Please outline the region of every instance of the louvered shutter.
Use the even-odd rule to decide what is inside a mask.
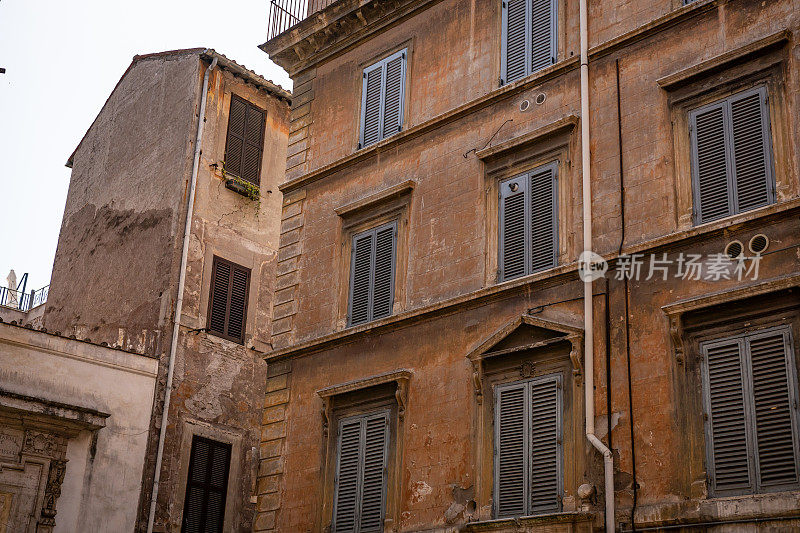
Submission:
[[[529,0],[503,0],[502,9],[502,57],[501,84],[507,84],[527,76],[528,54],[528,10]]]
[[[556,63],[556,41],[557,7],[556,0],[531,0],[531,47],[530,74]]]
[[[530,205],[531,265],[530,272],[535,272],[555,266],[557,259],[557,195],[556,180],[557,164],[551,164],[531,172],[529,181],[530,185],[529,189],[531,198]]]
[[[747,433],[742,353],[743,342],[740,338],[704,345],[704,360],[706,371],[707,436],[710,442],[709,451],[709,473],[716,493],[735,491],[746,491],[752,487],[752,480],[750,474],[752,468],[748,452],[749,445]]]
[[[265,112],[254,105],[237,96],[233,95],[231,99],[225,155],[225,171],[255,185],[259,185],[263,150],[265,119]]]
[[[359,480],[361,469],[360,459],[361,439],[361,420],[357,418],[344,420],[340,423],[337,456],[337,471],[335,481],[334,516],[333,532],[345,532],[356,531],[359,494]]]
[[[363,79],[362,96],[361,141],[359,146],[364,147],[374,143],[381,139],[381,129],[383,74],[383,64],[380,63],[365,70]]]
[[[727,132],[725,125],[723,103],[718,103],[692,115],[692,125],[695,195],[699,222],[703,223],[727,216],[732,212],[732,196],[728,173]]]
[[[365,147],[392,135],[402,129],[404,108],[406,65],[406,50],[404,49],[391,55],[377,63],[366,68],[363,73],[361,112],[361,130],[359,147]]]
[[[496,514],[497,518],[527,515],[527,487],[529,486],[528,467],[528,457],[526,453],[526,437],[528,430],[526,392],[526,383],[518,383],[497,387],[495,403],[495,498]]]
[[[555,63],[557,42],[557,0],[502,0],[501,72],[501,85],[513,82]]]
[[[385,503],[386,469],[388,438],[388,414],[383,414],[367,417],[364,422],[363,471],[363,485],[361,493],[360,532],[373,532],[383,531],[383,524]]]
[[[732,167],[735,176],[737,212],[745,211],[772,203],[771,169],[766,100],[766,92],[764,88],[736,95],[730,99],[733,163]]]
[[[385,99],[384,110],[382,134],[382,139],[400,131],[402,125],[404,85],[405,77],[405,50],[398,55],[393,56],[387,60],[386,65]]]
[[[500,184],[500,265],[499,263],[501,281],[509,280],[524,275],[528,264],[529,236],[527,229],[527,195],[528,181],[525,175],[505,181]]]
[[[349,316],[351,325],[358,325],[369,321],[371,304],[370,297],[372,282],[372,256],[374,232],[368,231],[353,237],[351,264],[350,283],[350,309]]]
[[[345,418],[340,421],[337,448],[337,466],[334,493],[333,528],[334,533],[354,532],[362,533],[383,531],[385,508],[389,433],[388,420],[388,411]]]
[[[184,506],[182,531],[186,533],[217,533],[222,531],[224,522],[224,512],[228,480],[231,449],[230,445],[195,436],[192,442],[186,497]]]
[[[790,352],[790,338],[787,330],[778,330],[759,335],[751,336],[747,341],[752,373],[753,406],[759,489],[790,487],[798,485],[798,429],[796,425],[797,407],[795,403],[796,391],[789,387],[794,384],[791,369],[793,362],[788,356]]]
[[[561,398],[560,381],[558,377],[550,377],[536,380],[530,383],[531,426],[530,435],[530,503],[529,514],[535,514],[559,511],[560,505],[561,456],[560,450],[561,442]]]
[[[215,256],[213,260],[211,291],[209,298],[209,315],[207,325],[208,331],[216,335],[239,343],[243,342],[246,325],[247,307],[249,292],[250,270],[241,266]]]
[[[692,150],[692,173],[696,223],[703,223],[773,203],[775,199],[771,144],[769,137],[769,123],[765,88],[761,87],[743,92],[690,112],[690,127]]]
[[[351,257],[349,324],[356,325],[391,315],[393,303],[396,254],[397,226],[395,221],[353,236]]]
[[[231,98],[228,125],[225,154],[225,170],[230,173],[236,176],[240,176],[241,172],[245,139],[245,126],[247,115],[247,103],[243,100],[235,96]]]

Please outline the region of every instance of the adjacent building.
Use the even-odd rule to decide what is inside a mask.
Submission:
[[[679,0],[590,2],[588,11],[589,113],[581,112],[579,2],[571,0],[326,0],[298,3],[273,1],[269,40],[260,47],[294,79],[272,322],[254,531],[590,531],[604,528],[604,500],[615,502],[614,528],[794,529],[800,528],[800,422],[798,415],[800,240],[798,0]],[[609,271],[593,283],[592,315],[584,321],[585,295],[577,261],[584,247],[581,127],[589,125],[592,250],[604,258]],[[586,411],[595,435],[611,450],[613,494],[605,493],[603,457],[587,439]]]
[[[199,48],[136,56],[67,163],[72,173],[43,324],[48,331],[154,357],[158,364],[152,415],[141,434],[146,449],[135,476],[141,490],[114,503],[132,513],[129,526],[109,530],[145,530],[150,520],[154,531],[250,531],[255,507],[255,486],[266,370],[260,354],[270,349],[272,296],[277,259],[280,194],[277,188],[285,169],[290,93],[213,50]],[[155,477],[159,482],[155,507],[151,505]],[[167,394],[170,409],[163,413]]]

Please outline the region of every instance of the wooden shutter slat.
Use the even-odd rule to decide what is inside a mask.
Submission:
[[[335,493],[333,531],[338,532],[355,531],[357,520],[357,507],[359,495],[360,452],[361,442],[361,423],[359,419],[342,421],[340,425],[337,455],[337,470],[335,486]]]
[[[245,138],[245,127],[247,112],[247,105],[245,101],[237,97],[232,97],[230,105],[225,155],[225,167],[226,171],[238,176],[240,175],[243,156],[243,150]]]
[[[259,185],[260,179],[260,170],[263,153],[263,139],[266,116],[264,111],[247,101],[235,95],[231,98],[225,156],[225,171],[255,185]]]
[[[502,75],[504,83],[510,83],[527,76],[529,49],[527,42],[528,28],[529,22],[527,13],[529,0],[507,0],[504,4],[503,42],[504,48],[503,59],[504,71]]]
[[[710,439],[710,453],[709,470],[712,474],[712,484],[717,492],[726,491],[749,490],[752,486],[751,473],[751,465],[749,460],[743,374],[742,367],[742,346],[739,340],[715,342],[704,346],[704,361],[706,372],[706,400],[708,413],[707,434]]]
[[[230,305],[227,331],[227,335],[233,338],[241,340],[243,337],[247,303],[249,280],[249,271],[241,268],[234,267],[232,276],[233,276],[231,288]]]
[[[556,18],[555,14],[556,8],[555,0],[531,0],[531,49],[530,74],[555,63],[555,53],[556,39],[555,24]]]
[[[495,483],[496,513],[498,518],[526,515],[526,488],[528,484],[527,462],[525,441],[527,430],[525,384],[515,384],[510,386],[497,387],[496,392],[497,396],[495,414],[496,425],[495,432]]]
[[[765,335],[748,338],[749,352],[752,371],[756,442],[758,461],[759,487],[792,485],[798,483],[796,437],[792,419],[792,405],[789,388],[790,383],[787,356],[788,339],[785,331],[776,331]]]
[[[561,404],[558,378],[554,377],[530,382],[531,414],[530,459],[531,464],[530,501],[529,513],[533,514],[558,511],[560,507],[559,497],[560,491],[560,452],[559,448],[561,413]]]
[[[356,325],[369,321],[370,303],[370,289],[372,281],[371,270],[374,231],[370,231],[353,237],[350,282],[350,325]]]
[[[225,262],[215,261],[213,268],[214,272],[212,282],[211,309],[208,327],[210,331],[218,334],[225,335],[226,331],[226,323],[228,303],[228,289],[230,281],[231,270],[231,266]]]
[[[697,198],[700,222],[706,222],[727,216],[732,212],[731,195],[729,190],[727,144],[723,105],[721,103],[693,116],[693,134],[694,138],[693,147],[695,155],[695,180],[697,188]]]
[[[375,236],[375,251],[374,276],[371,320],[388,316],[392,313],[394,278],[394,269],[396,250],[396,228],[395,224],[376,229]]]
[[[736,188],[737,211],[744,211],[769,204],[771,199],[770,177],[768,155],[766,107],[763,102],[764,94],[763,89],[756,92],[732,97],[730,107],[731,112],[733,157]]]
[[[246,268],[217,257],[213,258],[211,293],[209,299],[209,316],[207,324],[209,332],[235,342],[242,343],[244,339],[247,311],[247,301],[249,290],[250,271]]]
[[[385,474],[387,455],[387,447],[388,413],[366,418],[364,433],[365,437],[363,461],[363,481],[360,516],[359,532],[383,531],[383,523],[385,504]]]
[[[192,446],[190,458],[190,474],[188,479],[183,514],[183,532],[214,533],[222,531],[224,520],[224,511],[226,498],[231,450],[231,445],[196,436],[192,439]]]
[[[500,261],[501,279],[505,281],[525,274],[527,261],[526,228],[526,203],[525,199],[527,186],[527,181],[522,177],[501,183],[500,206],[500,224],[501,228],[500,243]],[[513,185],[517,187],[516,191],[512,190]]]
[[[537,272],[555,266],[557,257],[557,236],[556,165],[552,164],[537,170],[532,171],[530,177],[530,221],[531,263],[530,272]]]
[[[383,63],[378,64],[365,71],[365,75],[362,92],[362,148],[376,142],[381,139],[381,98],[383,74]]]

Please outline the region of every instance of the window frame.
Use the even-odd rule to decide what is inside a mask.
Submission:
[[[234,101],[239,101],[245,105],[244,134],[242,137],[242,151],[240,168],[235,170],[225,167],[225,173],[245,181],[254,185],[260,188],[264,153],[266,127],[267,111],[264,109],[237,94],[231,93],[230,101],[228,107],[228,112],[225,141],[223,149],[223,161],[227,161],[228,157],[228,148],[229,138],[231,134],[231,111]],[[244,164],[244,150],[247,143],[246,133],[247,131],[247,111],[251,108],[260,113],[263,118],[260,135],[261,137],[261,143],[259,147],[258,169],[255,183],[241,176],[241,171]]]
[[[251,269],[213,254],[210,282],[208,293],[208,308],[206,318],[206,326],[205,331],[209,334],[243,345],[245,340],[248,320],[247,321],[250,293],[250,287],[252,279],[252,273]],[[214,292],[217,267],[219,263],[225,263],[231,268],[225,306],[225,331],[222,332],[211,329],[211,320],[214,304]],[[233,275],[234,269],[245,271],[247,275],[246,288],[243,300],[243,310],[241,336],[236,338],[228,333],[232,293]]]
[[[799,392],[792,328],[790,325],[781,325],[740,332],[699,342],[699,352],[702,361],[701,368],[702,402],[704,413],[704,426],[706,473],[709,496],[719,497],[775,493],[800,489],[800,414],[797,407]],[[760,486],[755,415],[754,411],[753,372],[748,340],[773,335],[779,332],[783,334],[784,344],[784,357],[787,369],[787,386],[790,406],[796,406],[790,412],[793,440],[795,467],[798,474],[798,481],[793,484],[769,486],[765,488]],[[751,481],[751,488],[737,489],[716,489],[716,476],[709,480],[714,469],[713,438],[711,420],[710,387],[708,361],[708,347],[739,342],[739,360],[742,381],[748,462],[748,471]]]
[[[712,222],[775,204],[777,200],[777,182],[775,172],[775,152],[773,146],[768,87],[762,83],[750,88],[737,91],[700,106],[689,109],[688,114],[692,207],[692,219],[695,226]],[[739,205],[734,165],[736,156],[734,147],[733,130],[730,107],[732,102],[743,99],[754,94],[759,94],[761,99],[761,110],[763,123],[762,132],[763,146],[765,153],[767,200],[765,205],[742,210]],[[699,153],[698,149],[696,120],[698,115],[716,108],[721,108],[723,112],[723,120],[727,187],[728,211],[726,215],[704,221],[700,199]]]
[[[373,63],[363,68],[361,88],[359,124],[358,149],[363,149],[378,143],[402,131],[405,121],[407,79],[408,71],[408,46],[404,47]],[[399,101],[401,106],[398,112],[398,131],[387,134],[383,131],[385,115],[386,76],[387,64],[398,57],[402,57]],[[382,72],[380,91],[379,131],[377,140],[365,145],[365,129],[367,86],[368,73],[379,68]]]
[[[559,173],[560,159],[553,159],[509,177],[498,180],[498,197],[497,276],[498,283],[518,279],[554,268],[559,265],[560,245]],[[534,270],[530,260],[533,254],[532,244],[530,240],[532,229],[532,220],[530,180],[531,175],[550,169],[552,173],[553,186],[552,195],[553,211],[552,215],[553,251],[552,263],[548,266]],[[516,181],[525,183],[524,202],[525,230],[524,273],[513,277],[506,276],[503,254],[506,237],[504,232],[505,210],[503,203],[503,185]]]
[[[523,445],[524,481],[526,488],[525,499],[526,512],[522,516],[533,516],[550,513],[558,513],[563,511],[563,503],[565,478],[564,463],[564,379],[561,372],[554,372],[516,381],[493,384],[493,423],[494,455],[492,465],[492,516],[496,519],[519,518],[515,516],[500,516],[499,511],[500,500],[499,495],[499,460],[500,425],[498,421],[501,392],[508,389],[524,388],[524,421],[525,441]],[[531,396],[530,389],[533,383],[555,381],[557,390],[556,397],[557,406],[556,417],[557,439],[556,460],[558,509],[536,512],[532,512],[530,478],[532,466],[530,460],[532,450],[530,420],[532,415],[530,411],[530,404]]]
[[[350,265],[348,275],[348,293],[346,322],[348,328],[367,324],[393,315],[396,291],[399,230],[399,222],[396,218],[388,221],[354,233],[350,237]],[[389,315],[374,318],[375,269],[377,246],[377,232],[391,227],[393,229],[392,242],[392,261],[390,278]],[[366,321],[354,324],[352,319],[353,311],[353,305],[356,252],[356,240],[372,234],[372,243],[370,259],[370,275],[367,317]]]

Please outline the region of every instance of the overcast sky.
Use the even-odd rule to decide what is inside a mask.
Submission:
[[[19,279],[25,271],[29,273],[28,291],[48,285],[71,172],[64,165],[134,55],[181,48],[204,47],[213,48],[287,89],[291,89],[291,81],[281,68],[273,64],[257,46],[266,40],[268,0],[138,0],[134,2],[118,2],[106,0],[0,0],[0,66],[7,69],[0,77],[0,160],[4,161],[0,173],[0,280],[3,285],[10,268],[14,268]],[[75,272],[75,282],[80,284],[80,273]]]

